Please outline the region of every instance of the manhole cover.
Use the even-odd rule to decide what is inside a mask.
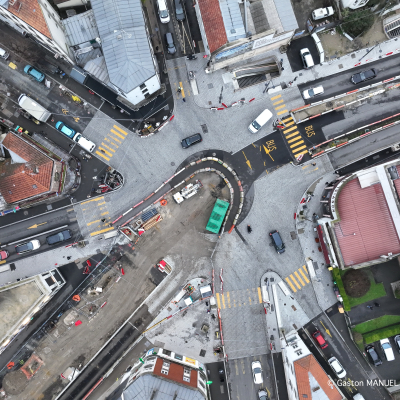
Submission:
[[[208,133],[208,129],[206,124],[205,124],[201,125],[201,126],[203,133]]]
[[[212,153],[212,156],[215,157],[216,155],[216,153]]]
[[[171,166],[175,166],[175,163],[173,162],[171,162]]]
[[[344,68],[343,67],[342,63],[341,65],[340,63],[338,67],[340,68],[338,69],[340,69]]]
[[[213,88],[213,84],[211,83],[207,85],[209,89],[212,89]]]
[[[272,276],[270,279],[271,282],[274,282],[274,278]]]
[[[206,352],[206,350],[202,349],[200,352],[200,356],[203,357],[205,356]]]
[[[209,103],[207,104],[212,105],[212,102],[210,101],[207,102]]]
[[[294,240],[297,238],[296,232],[292,231],[291,233],[290,231],[291,239]]]
[[[302,228],[298,230],[297,233],[299,234],[303,234],[304,233],[304,229]]]

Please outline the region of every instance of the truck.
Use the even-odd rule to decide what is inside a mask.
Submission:
[[[38,121],[45,122],[50,118],[51,114],[49,111],[39,104],[36,101],[29,97],[25,94],[21,94],[18,99],[18,102],[19,106],[27,112]]]
[[[320,8],[313,11],[312,14],[313,20],[317,20],[321,19],[326,18],[333,15],[334,13],[333,7],[326,7],[324,8]]]
[[[175,193],[173,196],[173,198],[177,204],[183,203],[182,202],[186,199],[188,199],[196,194],[199,189],[203,186],[200,180],[196,180],[195,184],[190,184],[185,187],[179,192]]]

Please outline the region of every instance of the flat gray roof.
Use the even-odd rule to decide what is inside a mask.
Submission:
[[[223,19],[227,37],[229,42],[242,38],[246,37],[245,27],[243,21],[238,2],[237,0],[219,0],[220,9]]]
[[[110,81],[114,85],[122,90],[123,92],[128,93],[148,79],[156,74],[145,26],[144,17],[140,0],[92,0],[91,2],[102,44],[103,51]]]
[[[99,37],[99,33],[94,16],[93,10],[89,10],[81,14],[76,15],[65,19],[61,21],[64,26],[67,39],[69,46],[73,46],[85,43],[95,39]]]
[[[298,28],[298,24],[293,10],[292,5],[290,0],[274,0],[275,6],[279,15],[281,22],[284,31],[289,31],[294,30]]]

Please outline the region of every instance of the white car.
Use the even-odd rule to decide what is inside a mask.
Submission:
[[[365,400],[363,396],[359,393],[358,393],[353,396],[353,400]]]
[[[316,96],[321,95],[324,93],[324,90],[322,86],[318,86],[318,87],[308,89],[303,91],[302,95],[305,100],[312,98]]]
[[[333,7],[324,7],[326,8],[321,8],[317,9],[312,12],[312,16],[314,20],[318,20],[321,19],[326,18],[333,15],[334,13]]]
[[[343,379],[346,375],[347,374],[346,372],[338,360],[334,357],[333,357],[328,360],[328,361],[333,371],[334,371],[338,378]]]
[[[308,48],[304,48],[300,50],[300,52],[303,64],[305,69],[309,69],[314,66],[314,62],[311,54]]]
[[[259,361],[256,361],[252,362],[252,370],[254,382],[256,384],[262,384],[263,382],[262,371],[261,364]]]
[[[391,361],[395,360],[394,354],[390,342],[388,338],[384,338],[386,339],[381,339],[380,342],[381,347],[387,360],[387,361]]]

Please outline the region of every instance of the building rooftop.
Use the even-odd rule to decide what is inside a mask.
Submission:
[[[13,133],[8,133],[3,140],[2,144],[8,151],[11,157],[0,163],[0,192],[4,199],[9,204],[46,192],[50,190],[53,167],[53,160],[48,157],[37,149],[26,142],[21,138]]]
[[[292,5],[290,0],[274,0],[275,6],[284,31],[289,31],[297,29],[299,27],[294,13]]]
[[[245,38],[246,34],[244,25],[240,10],[238,0],[220,0],[219,4],[225,28],[227,38],[228,42],[230,42],[241,38]]]
[[[142,7],[140,0],[92,0],[91,3],[102,43],[102,47],[109,76],[110,82],[125,93],[128,93],[141,84],[156,74],[152,56],[147,35]]]
[[[336,388],[330,381],[329,377],[319,364],[313,355],[309,355],[297,360],[293,362],[296,377],[298,396],[300,398],[306,398],[314,400],[342,400],[342,396]]]
[[[17,0],[13,2],[6,0],[1,0],[0,2],[1,6],[9,10],[13,14],[47,37],[52,38],[44,16],[42,10],[40,3],[36,0]]]
[[[385,187],[389,184],[383,173],[383,166],[377,166],[367,174],[364,170],[355,178],[344,184],[337,200],[337,205],[340,221],[334,224],[334,228],[345,266],[350,266],[378,259],[383,255],[400,253],[400,242],[393,216],[397,219],[398,213],[391,190]]]
[[[83,13],[75,15],[66,19],[62,20],[62,24],[64,25],[65,29],[65,33],[69,46],[73,46],[82,44],[88,42],[92,41],[99,37],[99,32],[96,23],[93,10],[90,10]]]

